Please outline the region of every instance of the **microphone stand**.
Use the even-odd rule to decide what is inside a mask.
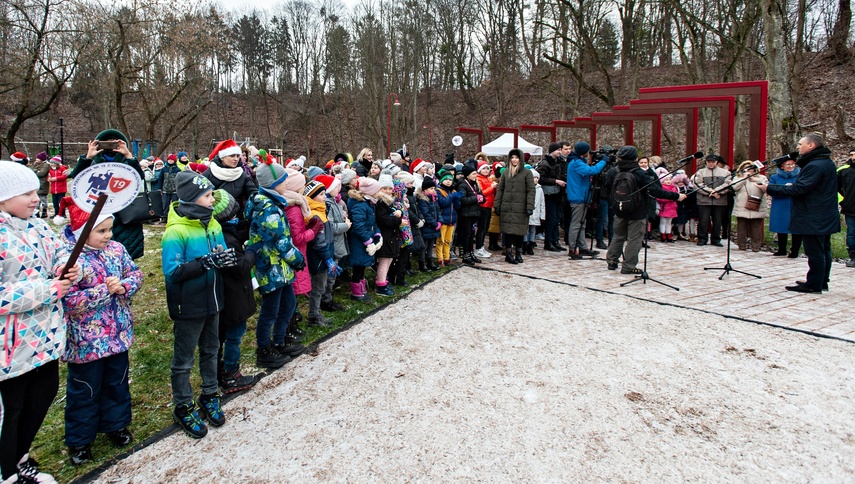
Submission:
[[[644,252],[644,260],[641,274],[637,276],[632,280],[620,284],[620,287],[624,287],[631,284],[641,281],[645,286],[649,280],[650,281],[678,291],[680,290],[679,288],[668,284],[650,277],[647,270],[648,254],[648,250],[649,244],[645,243],[643,244]],[[623,254],[623,259],[626,260],[626,253]]]
[[[724,276],[734,272],[760,279],[762,278],[761,276],[743,271],[737,270],[732,267],[731,260],[731,237],[728,235],[726,245],[726,259],[724,267],[704,267],[703,270],[723,270],[722,274],[718,278],[719,280],[723,280]],[[719,188],[732,189],[736,184],[748,181],[750,177],[745,177]],[[730,224],[729,219],[727,224]],[[742,172],[746,171],[745,168]]]

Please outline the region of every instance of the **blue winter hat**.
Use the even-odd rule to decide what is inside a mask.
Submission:
[[[319,175],[324,174],[324,172],[322,168],[313,165],[309,167],[306,171],[306,178],[309,182],[310,181]]]
[[[182,157],[187,156],[188,156],[187,152],[183,151],[177,153],[177,158],[180,160]]]
[[[574,146],[573,150],[577,155],[582,156],[587,154],[590,150],[590,144],[583,141],[578,141]]]

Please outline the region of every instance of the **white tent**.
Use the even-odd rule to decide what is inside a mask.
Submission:
[[[491,142],[481,147],[481,151],[490,156],[507,156],[509,151],[514,148],[514,135],[511,133],[505,133]],[[528,153],[534,155],[542,155],[542,147],[532,144],[518,136],[518,149],[521,149],[524,153]]]

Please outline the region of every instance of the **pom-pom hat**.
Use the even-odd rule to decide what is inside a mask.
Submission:
[[[215,201],[213,207],[213,218],[222,224],[237,217],[240,208],[239,205],[235,199],[230,193],[223,189],[216,189],[213,194]]]
[[[69,224],[76,240],[80,238],[82,234],[84,226],[90,217],[90,213],[80,208],[73,200],[70,196],[65,196],[60,202],[60,209],[59,214],[63,214],[67,209]],[[101,212],[92,227],[96,227],[106,220],[114,217],[113,214]],[[55,221],[61,217],[58,215]]]
[[[304,196],[310,199],[312,199],[318,195],[326,190],[326,188],[323,183],[313,180],[308,183],[305,187],[303,193]]]

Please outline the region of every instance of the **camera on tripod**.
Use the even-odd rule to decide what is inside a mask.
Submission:
[[[590,152],[594,158],[605,158],[607,164],[603,172],[608,171],[609,168],[616,163],[616,154],[618,150],[608,145],[603,145],[599,150],[595,150]]]

